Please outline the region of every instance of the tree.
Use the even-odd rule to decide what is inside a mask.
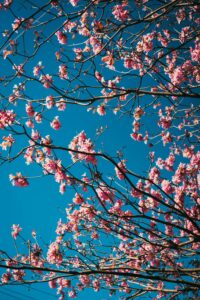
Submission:
[[[46,249],[39,245],[35,231],[17,256],[11,257],[7,251],[1,250],[2,285],[47,282],[51,288],[57,288],[61,300],[67,295],[74,299],[81,290],[91,287],[97,292],[106,289],[112,295],[126,299],[142,298],[167,299],[197,299],[199,295],[199,275],[200,267],[198,258],[200,243],[200,200],[198,192],[200,181],[199,169],[200,165],[199,138],[199,99],[200,67],[199,16],[200,6],[198,1],[181,0],[165,1],[106,1],[102,0],[80,1],[76,0],[43,2],[38,4],[30,1],[23,3],[5,0],[1,5],[2,18],[8,18],[3,33],[1,48],[2,57],[0,126],[2,130],[2,146],[1,164],[13,162],[22,157],[28,165],[37,165],[46,176],[53,175],[61,194],[67,193],[68,188],[74,189],[74,197],[66,208],[66,218],[58,221],[55,241],[50,243]],[[134,143],[139,142],[149,149],[149,166],[145,173],[138,174],[129,168],[131,153],[124,155],[122,150],[116,149],[115,156],[97,148],[95,139],[90,139],[83,129],[67,144],[53,141],[62,125],[56,111],[63,112],[74,105],[85,110],[89,119],[92,112],[102,117],[113,112],[119,119],[126,118],[133,121],[133,130],[124,134]],[[10,176],[11,183],[18,187],[27,187],[31,181],[22,171]],[[13,223],[12,234],[14,239],[22,239],[21,226]],[[47,128],[48,124],[56,131],[50,136],[42,133]],[[62,156],[70,153],[72,163],[66,164]],[[99,127],[96,137],[103,135],[105,127]],[[23,139],[23,148],[18,140]]]

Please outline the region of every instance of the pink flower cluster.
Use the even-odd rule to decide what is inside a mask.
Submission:
[[[171,195],[174,191],[174,188],[172,184],[169,180],[164,180],[166,179],[162,180],[161,186],[164,192],[169,195],[170,193]]]
[[[87,275],[81,275],[79,278],[80,282],[85,286],[89,286],[91,282],[90,277]]]
[[[95,36],[91,36],[88,40],[88,45],[89,43],[92,47],[92,49],[95,55],[99,54],[102,48],[102,44],[100,40],[101,39],[97,39],[99,38]]]
[[[75,162],[79,160],[84,160],[88,163],[96,164],[97,162],[97,160],[94,154],[95,153],[93,144],[90,139],[88,139],[84,131],[83,131],[73,138],[73,139],[69,145],[69,148],[73,150],[75,150],[70,152],[72,159]]]
[[[48,74],[44,75],[41,75],[40,78],[41,83],[43,83],[43,86],[46,88],[50,88],[50,87],[53,82],[52,76]]]
[[[13,224],[12,226],[12,230],[11,234],[14,239],[16,239],[19,234],[22,230],[22,227],[21,229],[20,225]]]
[[[11,181],[13,186],[23,187],[27,187],[29,184],[26,178],[19,172],[20,173],[16,173],[16,175],[14,175],[10,174],[9,177],[10,181]]]
[[[61,31],[60,31],[56,32],[55,36],[56,35],[59,42],[59,43],[63,45],[67,43],[67,38],[66,34]]]
[[[51,96],[47,96],[46,99],[46,105],[47,109],[51,109],[55,104],[55,100],[54,100],[53,96],[49,95]]]
[[[12,110],[0,110],[0,129],[3,129],[8,126],[13,124],[14,123],[16,114],[12,112],[14,111]]]
[[[67,66],[64,64],[63,64],[59,66],[59,77],[64,80],[64,79],[68,79]]]
[[[18,29],[21,25],[24,20],[24,18],[17,18],[17,20],[16,18],[12,24],[12,29],[15,31],[19,30]]]
[[[73,202],[76,204],[80,205],[80,204],[84,203],[84,199],[80,194],[76,193],[74,199],[73,197]]]
[[[66,108],[66,104],[64,99],[62,97],[60,100],[56,102],[56,106],[59,112],[60,111],[64,111]]]
[[[97,113],[101,116],[107,115],[106,114],[106,112],[105,105],[102,104],[98,106],[97,109]]]
[[[152,33],[147,34],[143,36],[142,35],[142,40],[138,42],[136,49],[139,52],[146,52],[146,53],[150,52],[153,48],[153,43],[152,41],[155,36],[155,34],[153,33]]]
[[[13,270],[12,275],[13,273],[13,277],[15,281],[23,281],[23,277],[25,276],[25,271],[23,270]]]
[[[121,5],[115,5],[113,8],[112,14],[113,14],[116,20],[123,22],[123,21],[127,21],[128,17],[129,17],[129,13],[128,10],[125,9],[125,6],[127,6],[123,4]]]
[[[113,191],[107,187],[105,186],[100,186],[100,187],[96,189],[97,194],[101,201],[104,201],[102,202],[107,201],[112,202],[114,198],[114,191]]]
[[[56,115],[51,123],[50,122],[51,127],[55,130],[59,130],[61,128],[61,124],[59,120],[59,117],[57,116]]]
[[[132,53],[128,56],[125,56],[124,61],[124,67],[127,68],[135,70],[142,70],[143,68],[143,64],[142,60],[138,54],[136,53]]]
[[[58,243],[54,242],[50,244],[47,254],[47,261],[51,264],[61,265],[63,260],[63,256],[60,250],[60,245]]]
[[[2,150],[7,150],[7,147],[10,147],[8,148],[12,147],[12,146],[15,141],[15,140],[10,133],[8,136],[3,136],[3,141],[0,145],[1,148],[2,146]]]
[[[190,52],[192,61],[199,62],[200,60],[200,42],[199,42],[197,43],[196,43],[194,48],[190,48]]]
[[[7,273],[3,273],[1,279],[2,284],[7,284],[11,279],[12,277],[12,273],[11,275],[10,271],[7,271]]]
[[[34,109],[31,102],[30,102],[26,104],[26,112],[29,117],[33,117],[35,113]]]
[[[115,167],[115,171],[118,178],[118,179],[123,180],[125,176],[124,175],[127,171],[126,169],[125,160],[122,160],[122,161],[118,163],[118,167]]]
[[[33,75],[35,76],[39,76],[40,75],[40,71],[43,69],[42,62],[38,62],[38,63],[33,69]]]

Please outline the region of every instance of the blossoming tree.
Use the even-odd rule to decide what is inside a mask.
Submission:
[[[46,248],[40,245],[34,231],[31,239],[25,242],[26,248],[12,258],[7,251],[1,250],[1,285],[48,282],[50,288],[56,288],[60,300],[65,299],[65,295],[75,299],[83,289],[92,288],[96,293],[106,289],[114,297],[126,299],[191,299],[197,299],[199,295],[200,211],[199,184],[200,153],[198,149],[199,137],[200,31],[199,2],[194,0],[149,1],[145,0],[125,1],[83,0],[59,0],[35,3],[27,0],[25,8],[10,0],[5,0],[0,6],[2,18],[9,18],[2,31],[1,46],[1,62],[3,67],[1,71],[0,120],[2,153],[0,159],[2,164],[23,158],[28,165],[39,165],[42,174],[53,176],[61,194],[66,194],[69,187],[74,190],[74,196],[66,208],[66,217],[59,220],[54,241]],[[91,113],[102,116],[113,113],[115,118],[132,119],[132,127],[129,132],[123,132],[133,143],[140,142],[141,146],[149,149],[149,166],[145,173],[137,173],[129,168],[129,159],[117,148],[115,157],[97,148],[94,140],[90,139],[84,129],[67,144],[54,142],[62,124],[58,116],[65,113],[65,109],[70,110],[73,105],[82,108],[90,118]],[[23,169],[15,174],[10,174],[10,180],[14,187],[27,187],[32,181],[23,173]],[[12,236],[17,242],[22,236],[20,224],[13,224]],[[62,153],[69,153],[72,162],[67,165],[62,158]],[[44,135],[42,130],[50,125],[55,131],[50,135]],[[18,141],[22,136],[24,145],[19,150]],[[98,134],[104,133],[102,127]]]

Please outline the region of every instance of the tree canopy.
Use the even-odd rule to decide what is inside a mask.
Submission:
[[[92,0],[18,1],[6,0],[0,4],[0,13],[2,17],[0,49],[1,70],[0,77],[0,114],[1,144],[0,165],[9,165],[10,170],[17,161],[21,169],[17,173],[11,171],[9,179],[14,188],[27,188],[35,178],[35,169],[38,177],[52,177],[64,199],[68,199],[65,211],[55,227],[55,240],[42,244],[34,230],[27,240],[23,235],[23,229],[20,224],[13,224],[11,233],[17,247],[16,255],[11,255],[7,249],[0,249],[1,285],[48,283],[49,287],[56,290],[59,299],[78,298],[82,290],[94,289],[96,299],[100,299],[102,290],[116,299],[198,299],[200,266],[200,199],[199,195],[200,177],[199,125],[200,73],[200,3],[194,0],[150,0],[119,1]],[[86,114],[88,121],[98,119],[101,126],[97,128],[94,137],[87,133],[84,122],[81,130],[77,133],[76,122],[71,122],[66,126],[67,113],[76,114],[76,110]],[[118,147],[113,152],[114,138],[110,133],[108,145],[103,144],[109,118],[112,130],[118,137]],[[59,134],[63,127],[73,133],[73,138],[67,141],[63,133]],[[121,131],[116,132],[114,122],[132,124],[123,127]],[[146,169],[141,165],[135,171],[132,167],[134,161],[144,161]],[[31,177],[25,174],[24,163],[29,166]],[[127,141],[126,149],[119,143],[122,139]],[[144,155],[143,149],[149,154]]]

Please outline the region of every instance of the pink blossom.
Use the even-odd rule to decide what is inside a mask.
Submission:
[[[8,101],[9,99],[9,103],[14,103],[12,104],[16,105],[16,100],[15,102],[16,98],[15,95],[10,95]]]
[[[168,194],[172,194],[174,191],[174,189],[171,182],[167,180],[162,180],[161,186],[164,192]]]
[[[12,233],[11,234],[14,239],[16,239],[19,234],[22,230],[22,229],[18,223],[18,225],[14,224],[13,224],[11,228],[12,228]]]
[[[51,264],[61,265],[63,260],[63,258],[62,253],[61,253],[59,244],[55,242],[54,242],[50,244],[47,254],[47,261]]]
[[[91,235],[91,238],[95,240],[99,239],[99,234],[95,231],[93,231]]]
[[[90,36],[90,33],[89,29],[85,26],[78,26],[77,29],[79,34],[83,36]],[[89,49],[87,46],[84,51],[86,51],[87,48],[89,51]]]
[[[82,58],[83,54],[83,50],[80,48],[74,48],[73,51],[75,52],[76,56],[75,60],[78,61],[80,61]]]
[[[91,36],[88,40],[88,42],[92,47],[94,54],[98,54],[101,50],[102,49],[102,45],[99,39],[95,36]]]
[[[56,115],[51,123],[50,122],[51,127],[55,130],[59,130],[61,128],[61,124],[59,120],[59,117],[57,116]]]
[[[193,146],[189,147],[187,146],[182,150],[183,156],[183,157],[190,158],[194,155],[194,147]]]
[[[11,271],[7,271],[7,273],[3,273],[1,279],[2,284],[6,284],[11,280],[12,276],[10,272]]]
[[[171,34],[170,30],[166,29],[164,29],[163,32],[165,36],[169,39],[171,35]]]
[[[71,286],[71,280],[63,278],[58,278],[57,281],[57,283],[60,287],[65,288],[70,288]]]
[[[36,141],[40,139],[40,134],[38,130],[33,130],[32,128],[31,137],[32,139]]]
[[[149,179],[153,181],[155,183],[159,183],[160,171],[155,167],[151,168],[151,169],[149,173]]]
[[[30,118],[31,117],[34,116],[35,112],[31,102],[30,101],[27,105],[26,103],[26,112]]]
[[[91,281],[88,275],[81,275],[79,278],[80,281],[83,285],[88,286],[90,285]]]
[[[57,36],[59,43],[63,45],[67,43],[67,38],[66,34],[61,31],[58,31],[58,33],[57,31],[55,35]]]
[[[137,141],[143,141],[143,139],[142,134],[141,134],[134,132],[130,135],[131,137],[131,138]]]
[[[17,18],[17,20],[16,18],[12,24],[12,27],[14,31],[17,31],[24,19],[25,18]]]
[[[45,159],[45,163],[44,161],[43,166],[45,173],[47,172],[48,173],[54,173],[58,171],[60,169],[61,161],[57,161],[49,158],[50,157],[46,157]]]
[[[187,40],[187,39],[189,36],[190,27],[189,26],[185,26],[187,27],[182,28],[179,38],[182,44],[183,43]]]
[[[13,0],[4,0],[4,3],[3,4],[5,8],[9,8],[9,7],[13,2]]]
[[[35,76],[39,76],[40,74],[40,72],[43,68],[41,60],[37,65],[37,67],[36,65],[33,69],[33,75]]]
[[[15,141],[15,140],[10,133],[8,136],[3,136],[3,141],[0,145],[1,148],[2,146],[2,150],[7,150],[7,147],[10,147],[8,148],[12,147],[12,146]]]
[[[65,182],[61,182],[60,186],[59,191],[61,194],[65,194],[64,193],[66,189],[66,183]]]
[[[158,41],[160,41],[160,42],[163,47],[167,47],[168,45],[168,40],[165,36],[164,38],[161,34],[158,34],[157,37]]]
[[[27,165],[30,165],[28,164],[33,163],[33,151],[34,151],[32,147],[31,147],[27,149],[24,155],[25,160]],[[36,157],[36,163],[38,161]]]
[[[165,129],[169,128],[171,126],[172,122],[172,118],[168,116],[164,117],[165,116],[162,116],[159,121],[158,124],[160,126]]]
[[[34,128],[34,122],[30,119],[28,119],[25,124],[26,124],[26,126],[30,128]]]
[[[23,270],[13,270],[12,274],[13,272],[13,277],[15,281],[22,281],[24,276],[25,276],[25,271]]]
[[[15,112],[14,114],[12,110],[0,110],[0,129],[3,129],[8,126],[13,124],[15,120],[15,115],[16,117]]]
[[[58,109],[58,111],[64,111],[66,109],[66,105],[65,100],[61,98],[60,100],[56,102],[56,106]]]
[[[125,4],[124,6],[123,4],[121,5],[115,5],[113,8],[112,14],[113,14],[116,20],[121,21],[127,21],[127,20],[129,16],[128,10],[124,9]]]
[[[165,169],[169,171],[173,171],[173,166],[175,162],[175,155],[171,153],[167,159],[166,159],[164,163],[165,167]]]
[[[73,28],[77,26],[77,22],[68,21],[64,23],[64,31],[68,31],[71,32]]]
[[[27,187],[29,184],[26,178],[20,173],[16,173],[16,175],[14,175],[10,174],[9,177],[10,181],[11,181],[13,186],[23,187]]]
[[[46,99],[46,106],[49,110],[50,109],[55,105],[55,102],[53,96],[49,95],[51,96],[47,96]]]
[[[68,292],[68,296],[71,298],[76,298],[77,297],[77,293],[74,289]],[[71,1],[73,0],[69,0]]]
[[[179,86],[188,79],[186,78],[185,73],[182,67],[179,66],[175,68],[172,74],[170,74],[170,78],[172,82],[175,86]]]
[[[101,104],[103,105],[99,105],[97,108],[97,112],[100,116],[104,116],[106,114],[105,105]]]
[[[113,70],[115,69],[114,64],[115,62],[114,57],[112,52],[108,52],[108,55],[107,55],[101,58],[103,59],[100,59],[104,62],[109,69]]]
[[[186,172],[186,165],[182,163],[180,163],[176,171],[175,172],[174,176],[173,176],[172,180],[174,184],[178,184],[185,180]]]
[[[115,167],[115,171],[118,178],[118,179],[122,180],[126,177],[123,175],[127,172],[125,162],[125,160],[122,160],[122,161],[118,163],[118,167]]]
[[[57,165],[57,169],[55,173],[55,181],[59,183],[64,182],[62,181],[66,179],[66,176],[64,172],[63,173],[61,166],[59,165],[61,164]]]
[[[78,159],[83,160],[84,160],[88,163],[96,164],[97,162],[96,156],[92,154],[95,153],[93,144],[92,143],[87,137],[84,131],[83,131],[78,134],[78,135],[74,137],[69,146],[69,148],[73,150],[77,150],[84,153],[76,153],[71,152],[72,159],[73,161],[77,161]],[[85,154],[86,153],[88,154]]]
[[[190,48],[190,52],[192,61],[199,62],[200,60],[200,42],[199,42],[195,44],[195,48],[193,49],[194,48]]]
[[[114,192],[106,187],[107,186],[102,186],[98,188],[97,187],[96,191],[98,195],[99,198],[103,201],[108,201],[112,202],[112,201],[114,197]]]
[[[76,193],[74,199],[73,197],[73,202],[76,204],[80,205],[80,204],[84,203],[84,199],[83,198],[80,194]]]
[[[186,16],[185,10],[186,9],[182,8],[181,9],[180,8],[176,14],[176,18],[178,23],[179,23],[180,25],[181,21],[185,20]]]
[[[34,117],[36,122],[38,123],[42,123],[42,114],[38,113],[35,113]]]
[[[133,125],[134,129],[132,130],[135,132],[140,130],[140,123],[134,120]]]
[[[52,279],[54,280],[50,280],[48,284],[49,284],[49,287],[53,289],[57,287],[56,280]]]
[[[80,0],[69,0],[69,2],[70,2],[72,6],[77,6],[77,5],[79,1]]]
[[[26,71],[24,71],[24,67],[23,64],[17,65],[16,66],[14,63],[13,68],[16,72],[16,76],[19,77],[22,75],[24,75],[22,74]]]
[[[97,71],[96,70],[95,75],[96,79],[101,82],[103,78],[103,76]]]
[[[167,133],[163,132],[161,133],[162,137],[163,144],[165,147],[166,144],[172,142],[173,140],[172,136],[171,136],[170,132],[165,132]]]
[[[142,69],[143,65],[143,64],[141,59],[137,53],[132,53],[131,56],[125,56],[124,61],[124,65],[126,68],[130,68],[135,70]]]
[[[98,279],[94,279],[92,283],[93,287],[95,292],[98,292],[100,288],[100,280]]]
[[[135,120],[139,120],[144,113],[144,111],[139,105],[135,110],[134,112],[134,116]]]
[[[52,76],[48,74],[44,75],[41,75],[40,77],[40,81],[44,84],[42,85],[46,88],[50,88],[50,87],[53,82]]]
[[[153,48],[153,43],[152,41],[154,37],[154,34],[148,33],[150,34],[143,35],[142,40],[138,42],[137,46],[136,47],[136,48],[138,52],[142,52],[142,51],[147,53],[151,51]]]
[[[68,79],[67,66],[63,64],[59,66],[59,77],[62,79]]]

